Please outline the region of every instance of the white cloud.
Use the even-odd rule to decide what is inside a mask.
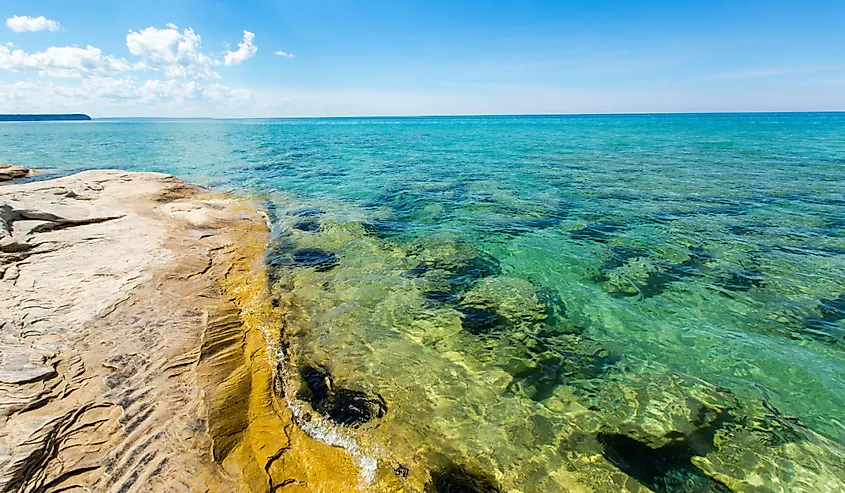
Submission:
[[[56,84],[51,81],[22,81],[15,83],[0,83],[0,104],[6,111],[26,113],[39,112],[81,112],[97,116],[242,116],[251,114],[255,103],[253,95],[250,91],[231,88],[217,83],[205,84],[200,81],[188,81],[175,79],[138,81],[128,77],[90,77],[79,81],[71,81],[70,85]]]
[[[191,29],[182,30],[169,23],[164,29],[152,27],[135,32],[130,30],[125,40],[130,53],[138,58],[132,60],[106,55],[97,47],[55,46],[33,53],[18,48],[11,43],[0,43],[0,70],[34,74],[24,80],[12,83],[0,82],[0,107],[12,112],[85,112],[96,116],[113,115],[164,116],[240,116],[252,114],[256,104],[253,93],[249,90],[233,88],[212,80],[221,78],[215,69],[223,64],[238,65],[257,53],[252,32],[246,31],[237,51],[227,51],[216,59],[201,52],[201,37]],[[151,71],[158,71],[158,75],[147,77]],[[38,75],[55,79],[40,80]]]
[[[246,30],[243,32],[244,38],[242,42],[238,44],[238,50],[233,52],[231,51],[227,52],[224,58],[224,62],[226,66],[237,65],[243,62],[257,53],[258,49],[253,43],[255,35],[251,32]]]
[[[48,30],[51,31],[57,31],[61,29],[61,25],[56,21],[47,19],[43,16],[36,17],[22,16],[14,16],[6,19],[6,25],[15,32],[35,32]]]
[[[296,56],[293,54],[282,51],[277,51],[276,50],[275,55],[279,56],[284,57],[294,58]]]
[[[19,49],[13,50],[7,45],[0,47],[0,68],[19,72],[34,71],[43,76],[60,78],[79,77],[95,75],[101,76],[115,74],[127,71],[131,68],[126,60],[104,55],[100,49],[90,46],[85,48],[73,47],[49,47],[44,52],[27,53]]]
[[[134,101],[149,103],[174,102],[179,103],[204,102],[223,103],[229,105],[240,104],[250,100],[252,96],[251,91],[235,89],[216,83],[205,85],[198,81],[187,81],[175,79],[161,80],[153,79],[140,83],[130,78],[93,77],[83,80],[81,87],[90,97],[111,100]]]
[[[163,70],[166,76],[170,78],[186,78],[215,79],[220,77],[214,68],[220,62],[213,60],[200,52],[201,37],[189,28],[180,33],[177,26],[168,24],[166,29],[158,29],[154,27],[149,27],[138,32],[130,31],[126,38],[126,44],[131,54],[142,57],[142,61],[134,66],[139,69]]]

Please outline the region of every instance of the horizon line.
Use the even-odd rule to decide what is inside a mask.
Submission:
[[[463,114],[459,113],[451,114],[418,114],[396,115],[383,114],[361,115],[300,116],[302,115],[286,116],[248,117],[206,117],[184,116],[120,116],[90,117],[94,120],[146,119],[151,120],[271,120],[294,119],[352,119],[375,118],[438,118],[461,117],[515,117],[570,116],[640,116],[661,115],[665,116],[678,115],[743,115],[766,114],[836,114],[845,113],[845,110],[769,111],[709,111],[643,112],[571,113],[517,113]]]

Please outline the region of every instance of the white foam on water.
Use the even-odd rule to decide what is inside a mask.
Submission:
[[[308,413],[301,403],[291,399],[285,399],[293,414],[298,426],[310,436],[331,446],[343,448],[355,461],[359,468],[359,489],[364,490],[374,481],[377,470],[378,462],[375,457],[366,453],[354,437],[340,428],[331,424],[320,418]]]

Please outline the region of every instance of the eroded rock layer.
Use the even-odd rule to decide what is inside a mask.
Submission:
[[[164,174],[89,171],[60,179],[0,187],[0,492],[99,491],[343,491],[357,484],[358,468],[342,451],[313,440],[292,424],[291,415],[273,391],[274,368],[269,362],[263,333],[279,333],[279,317],[267,299],[266,277],[262,263],[267,231],[263,218],[246,204],[214,196]]]

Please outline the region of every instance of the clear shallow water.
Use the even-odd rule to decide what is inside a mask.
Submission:
[[[636,490],[638,481],[656,491],[841,491],[845,466],[845,115],[837,114],[421,118],[0,124],[0,160],[61,174],[81,169],[109,167],[172,173],[194,182],[264,196],[276,226],[272,264],[280,303],[292,303],[285,334],[297,395],[330,421],[361,425],[348,430],[389,469],[396,469],[412,488],[421,488],[433,467],[435,481],[458,481],[450,462],[499,483],[503,491],[578,491],[579,485],[602,491]]]

